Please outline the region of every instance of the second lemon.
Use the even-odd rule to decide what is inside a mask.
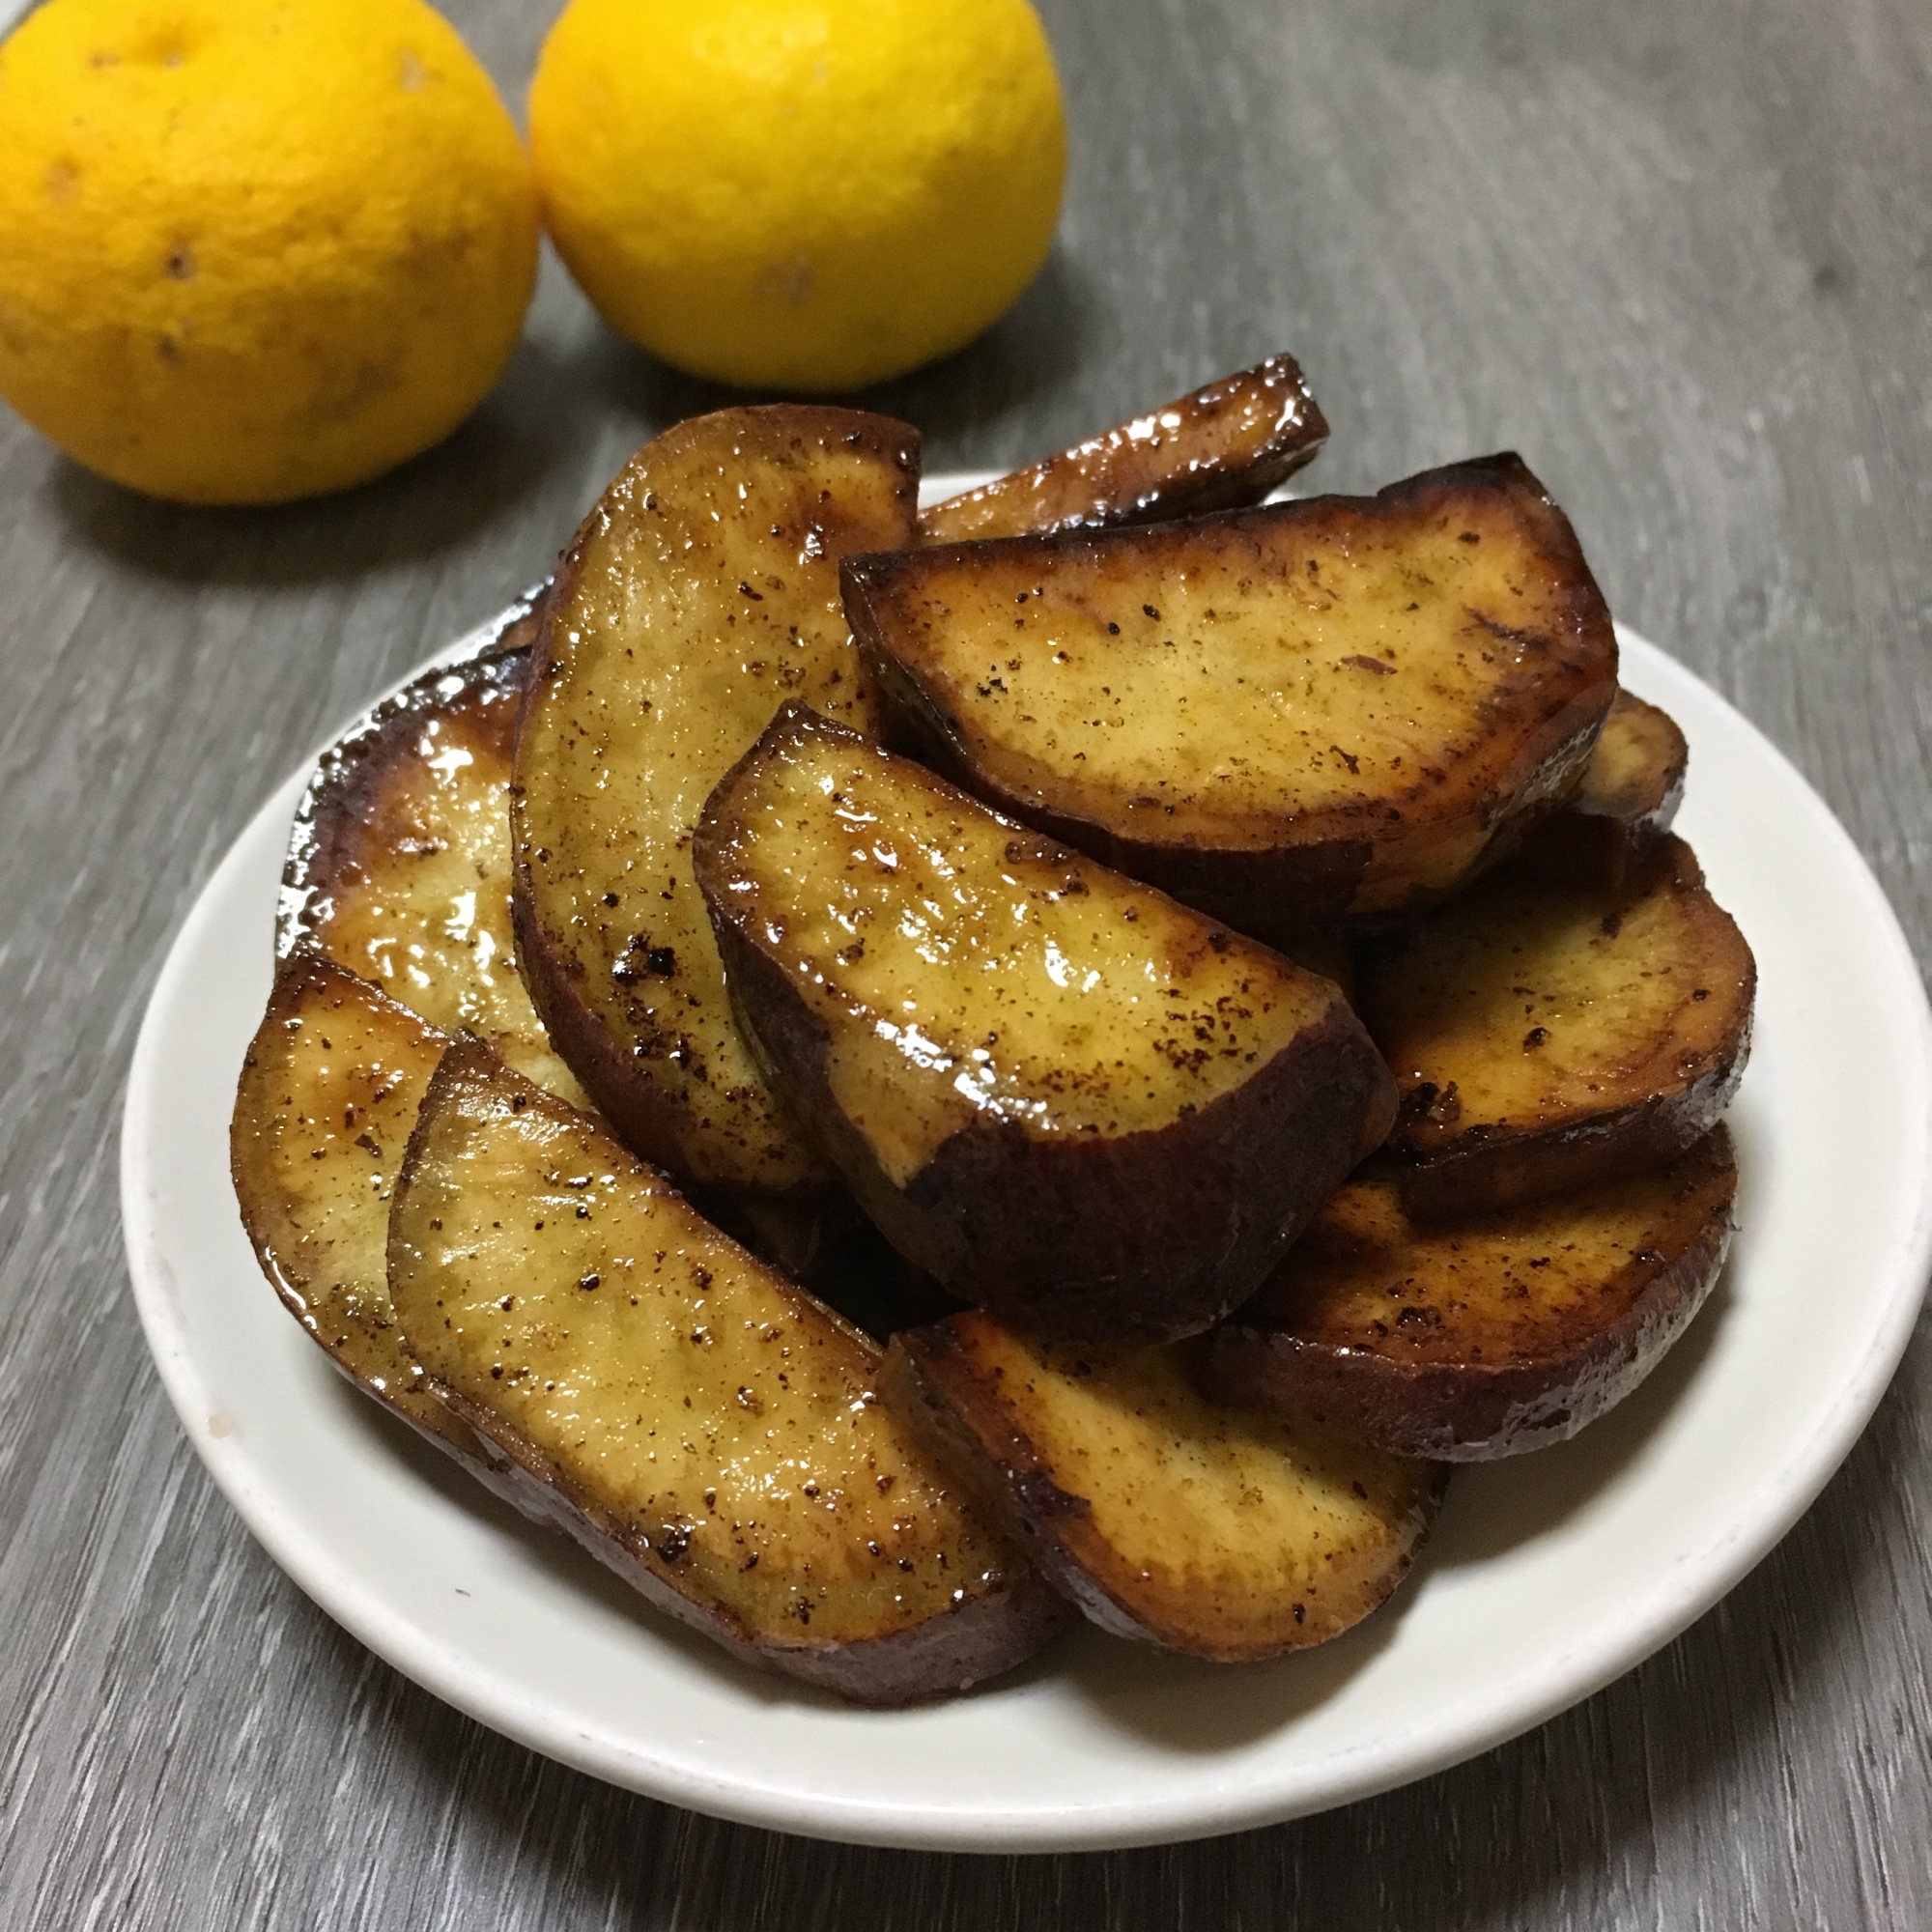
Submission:
[[[610,324],[675,367],[737,384],[824,392],[879,382],[965,345],[1014,301],[1044,260],[1057,220],[1066,160],[1061,90],[1044,32],[1028,0],[572,0],[547,40],[529,97],[530,140],[549,228],[573,274]]]

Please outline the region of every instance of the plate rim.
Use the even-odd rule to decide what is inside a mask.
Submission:
[[[1932,1264],[1932,1192],[1919,1191],[1911,1224],[1894,1230],[1884,1273],[1889,1286],[1861,1361],[1785,1461],[1773,1508],[1734,1528],[1695,1572],[1658,1578],[1619,1643],[1594,1650],[1587,1665],[1564,1655],[1504,1700],[1471,1695],[1437,1715],[1426,1749],[1379,1745],[1314,1792],[1285,1798],[1278,1784],[1179,1808],[1146,1800],[1105,1811],[1022,1816],[988,1804],[893,1805],[807,1793],[751,1773],[712,1774],[560,1731],[542,1702],[418,1629],[363,1577],[341,1574],[252,1465],[244,1444],[203,1428],[211,1402],[174,1300],[182,1290],[151,1208],[151,1151],[141,1128],[154,1116],[166,1018],[229,880],[270,817],[289,818],[315,764],[312,757],[272,791],[229,845],[172,936],[135,1043],[122,1116],[119,1178],[129,1280],[147,1345],[191,1444],[242,1521],[281,1569],[340,1626],[431,1693],[536,1752],[643,1795],[738,1822],[843,1842],[925,1850],[995,1853],[1105,1849],[1223,1834],[1346,1804],[1435,1774],[1512,1739],[1591,1696],[1673,1639],[1739,1583],[1808,1510],[1863,1431],[1896,1370],[1915,1326]],[[1932,1142],[1932,1009],[1907,936],[1881,884],[1840,821],[1796,765],[1721,694],[1648,639],[1619,624],[1619,643],[1662,678],[1684,678],[1747,736],[1750,750],[1798,789],[1836,847],[1833,869],[1860,893],[1890,951],[1885,965],[1912,1020],[1909,1069],[1918,1167]],[[492,618],[428,657],[365,709],[373,710],[424,672],[460,662],[493,638],[501,618]]]

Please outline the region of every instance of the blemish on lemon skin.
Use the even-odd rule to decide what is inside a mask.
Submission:
[[[353,0],[366,34],[345,32],[329,1],[238,10],[194,0],[68,0],[30,14],[0,59],[0,118],[18,164],[0,187],[0,227],[31,245],[10,254],[0,303],[0,353],[46,396],[44,428],[54,441],[130,487],[181,500],[273,500],[358,482],[442,434],[485,378],[470,367],[507,355],[537,250],[534,195],[512,124],[460,43],[410,0]],[[409,344],[407,381],[386,386],[387,407],[358,411],[342,434],[323,436],[304,418],[307,397],[329,384],[369,341]],[[385,223],[361,221],[358,206],[391,196],[433,235],[454,228],[464,240],[419,278],[401,270]],[[273,132],[279,165],[264,172],[235,151],[242,134],[226,103],[253,98],[259,74],[262,99],[283,101]],[[127,391],[92,379],[100,343],[112,339],[134,362]],[[298,237],[298,245],[224,250],[215,242],[232,225],[250,235]],[[213,353],[228,374],[191,399],[180,387]],[[285,101],[267,77],[307,69]],[[427,127],[415,107],[434,95],[443,111]],[[70,230],[86,213],[87,245],[73,246]]]
[[[185,64],[188,48],[183,33],[163,26],[151,26],[147,32],[140,34],[121,50],[101,49],[90,57],[89,66],[98,69],[113,68],[125,60],[136,66],[160,67],[179,70]]]

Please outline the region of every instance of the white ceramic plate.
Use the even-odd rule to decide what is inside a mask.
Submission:
[[[1650,643],[1623,636],[1625,682],[1676,716],[1693,748],[1682,829],[1755,949],[1761,972],[1756,1050],[1732,1120],[1743,1163],[1742,1230],[1724,1278],[1691,1330],[1634,1398],[1571,1444],[1458,1475],[1429,1549],[1398,1600],[1340,1641],[1265,1665],[1212,1667],[1080,1633],[1015,1675],[968,1697],[912,1713],[869,1714],[747,1669],[650,1612],[573,1547],[524,1524],[342,1381],[258,1274],[228,1182],[226,1129],[237,1072],[271,983],[271,923],[287,831],[305,772],[289,779],[239,838],[188,917],[157,981],[133,1060],[123,1137],[124,1217],[134,1292],[156,1362],[197,1450],[252,1532],[314,1600],[371,1648],[438,1695],[538,1751],[651,1797],[768,1827],[852,1841],[989,1852],[1103,1848],[1228,1832],[1334,1806],[1452,1765],[1547,1719],[1631,1668],[1716,1603],[1787,1531],[1848,1452],[1890,1377],[1918,1312],[1932,1244],[1926,1182],[1932,1110],[1932,1032],[1917,967],[1881,890],[1822,801],[1750,724]]]

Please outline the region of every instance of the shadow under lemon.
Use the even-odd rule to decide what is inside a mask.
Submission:
[[[518,553],[514,581],[544,574],[606,482],[639,445],[674,422],[718,409],[800,397],[737,389],[679,373],[614,334],[595,316],[548,248],[530,319],[501,379],[477,410],[446,440],[372,482],[342,492],[268,508],[213,508],[165,502],[105,480],[64,457],[49,461],[45,487],[58,517],[83,544],[138,572],[175,582],[303,587],[352,580],[375,570],[427,562],[496,541]],[[1058,246],[1018,303],[975,341],[947,358],[867,391],[822,399],[899,416],[924,432],[929,471],[1029,460],[1138,406],[1131,397],[1058,436],[1057,395],[1079,387],[1089,350],[1097,339],[1097,302]]]

